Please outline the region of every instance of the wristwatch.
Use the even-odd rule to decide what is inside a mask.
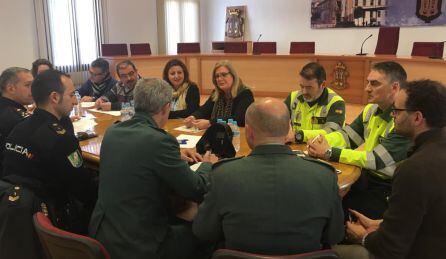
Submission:
[[[324,159],[326,160],[330,160],[330,159],[332,155],[332,150],[333,149],[329,148],[325,151],[324,155]]]
[[[296,143],[303,143],[304,138],[304,134],[302,130],[298,130],[295,135],[295,139]]]

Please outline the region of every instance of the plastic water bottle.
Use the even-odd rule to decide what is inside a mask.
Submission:
[[[131,117],[131,107],[129,102],[123,102],[121,106],[121,120],[124,121],[129,120]]]
[[[75,91],[75,96],[77,100],[77,104],[73,107],[74,111],[74,115],[79,117],[82,116],[81,103],[81,97],[79,93],[77,92],[79,91]]]
[[[233,138],[232,143],[236,152],[238,152],[240,149],[240,132],[239,128],[237,124],[237,121],[230,119],[228,120],[228,124],[233,132]]]
[[[131,119],[134,115],[135,113],[134,105],[134,102],[133,100],[129,102],[129,107],[128,112]]]

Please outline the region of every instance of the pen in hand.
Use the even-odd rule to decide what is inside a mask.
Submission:
[[[315,137],[311,142],[311,144],[314,144],[316,141],[321,142],[319,140],[321,136],[322,135],[319,135]]]

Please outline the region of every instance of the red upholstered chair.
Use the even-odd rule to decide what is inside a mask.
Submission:
[[[180,54],[198,53],[199,53],[201,52],[200,48],[200,44],[199,42],[196,42],[192,43],[177,43],[177,53]]]
[[[136,43],[134,44],[130,44],[130,49],[132,57],[134,55],[151,55],[151,48],[149,43]]]
[[[254,42],[253,45],[253,54],[276,54],[277,51],[276,42]]]
[[[227,249],[219,249],[213,253],[212,259],[333,259],[340,258],[335,251],[329,249],[306,253],[290,255],[284,255],[276,256],[256,254]]]
[[[128,55],[127,44],[101,44],[102,56],[120,56],[124,55],[126,56]]]
[[[439,58],[443,57],[444,43],[445,42],[414,42],[413,45],[411,56],[423,56],[428,57]]]
[[[291,42],[290,45],[290,54],[296,54],[311,53],[315,53],[315,42]]]
[[[375,55],[381,55],[379,54],[390,55],[395,55],[397,52],[399,40],[399,34],[400,28],[398,27],[380,27],[379,32],[377,45],[375,51]]]
[[[224,42],[224,53],[247,53],[248,49],[248,47],[247,42]]]
[[[60,258],[69,259],[77,259],[81,258],[86,259],[109,259],[110,257],[105,248],[96,240],[89,237],[68,232],[55,227],[48,218],[43,213],[39,212],[33,215],[33,220],[35,229],[38,235],[46,255],[48,259],[56,259]]]

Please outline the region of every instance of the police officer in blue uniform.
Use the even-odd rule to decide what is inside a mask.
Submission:
[[[2,162],[3,158],[4,142],[6,138],[15,126],[30,115],[25,106],[33,103],[31,92],[31,86],[33,79],[31,72],[27,69],[18,67],[10,67],[2,72],[0,76],[0,151],[0,176],[2,171]]]
[[[83,161],[78,141],[74,135],[73,126],[68,116],[77,101],[74,94],[75,89],[72,81],[69,76],[58,71],[48,70],[37,76],[32,85],[32,95],[37,106],[32,116],[16,126],[6,140],[3,164],[4,168],[3,180],[9,183],[14,187],[14,191],[9,190],[7,202],[3,198],[0,204],[0,227],[8,227],[2,234],[9,236],[0,238],[9,242],[8,251],[0,251],[0,258],[19,258],[20,253],[32,253],[20,250],[24,245],[22,241],[23,236],[34,236],[32,228],[32,214],[39,210],[48,214],[53,223],[60,228],[77,233],[86,234],[88,219],[83,212],[92,209],[96,198],[96,191],[92,174],[83,168]],[[17,229],[30,231],[29,233],[18,232],[14,234]],[[23,194],[30,193],[35,197],[31,199]],[[36,201],[41,205],[35,207]],[[30,228],[24,230],[24,225]]]

